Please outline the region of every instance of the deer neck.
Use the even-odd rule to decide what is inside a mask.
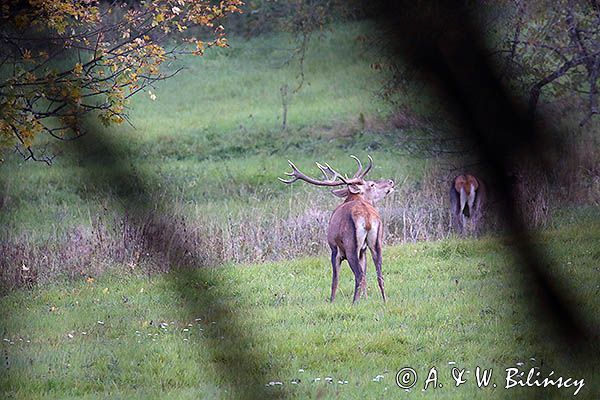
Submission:
[[[367,203],[373,206],[373,203],[369,201],[366,200],[362,194],[354,194],[350,193],[346,198],[344,202],[347,203],[347,202],[358,201]]]

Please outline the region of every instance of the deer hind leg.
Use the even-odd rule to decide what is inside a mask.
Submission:
[[[367,293],[366,272],[366,248],[360,251],[359,262],[362,272],[362,279],[360,285],[361,292],[361,296],[367,297]]]
[[[332,278],[331,295],[330,300],[332,303],[335,299],[336,293],[338,286],[339,278],[339,274],[342,257],[337,246],[332,246],[331,248],[332,252],[331,255],[332,271],[333,269]]]
[[[355,291],[355,302],[363,293],[366,298],[366,251],[369,232],[366,222],[362,217],[355,220],[355,246],[350,247],[355,249],[353,256],[356,258],[356,269],[350,265],[355,274],[358,295]],[[349,257],[347,262],[351,263]]]
[[[372,252],[373,260],[375,264],[378,284],[384,303],[386,300],[384,285],[384,279],[382,273],[382,254],[381,247],[379,244],[379,248]]]
[[[353,299],[353,303],[355,303],[360,299],[361,288],[364,281],[364,276],[362,268],[360,262],[358,254],[356,252],[352,252],[349,254],[347,254],[347,260],[354,274],[355,278],[355,287]]]
[[[462,235],[468,232],[468,218],[470,218],[471,207],[471,203],[469,203],[470,199],[473,196],[468,196],[465,191],[464,187],[461,187],[460,192],[460,224],[459,231],[461,235]]]
[[[459,233],[462,235],[468,233],[468,218],[461,212],[460,216]]]
[[[384,303],[386,300],[384,285],[384,279],[382,273],[382,231],[380,226],[372,233],[374,234],[369,236],[368,245],[372,255],[376,270],[378,285],[380,289]]]

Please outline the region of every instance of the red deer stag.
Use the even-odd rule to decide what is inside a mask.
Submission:
[[[486,196],[485,186],[481,180],[472,175],[466,174],[455,177],[452,182],[450,189],[451,208],[453,224],[459,233],[463,234],[469,220],[475,232],[479,232],[480,226],[483,216],[485,204]]]
[[[331,261],[333,270],[330,302],[335,301],[341,262],[346,259],[355,276],[355,287],[353,300],[355,304],[362,294],[366,295],[366,249],[369,248],[376,268],[378,284],[384,301],[386,300],[382,270],[382,245],[383,227],[379,213],[374,207],[375,202],[382,199],[394,190],[394,180],[365,180],[364,178],[373,166],[373,161],[369,155],[369,165],[364,170],[359,158],[352,156],[358,164],[358,170],[351,179],[344,177],[328,165],[316,164],[324,176],[323,180],[314,179],[305,175],[290,161],[288,161],[293,172],[285,173],[292,178],[288,180],[279,178],[283,183],[290,184],[298,180],[302,180],[313,185],[331,187],[346,186],[332,191],[334,195],[346,199],[334,211],[330,219],[327,238],[331,251]]]

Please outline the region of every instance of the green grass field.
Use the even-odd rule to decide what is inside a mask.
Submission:
[[[3,165],[3,184],[7,195],[0,222],[14,233],[40,231],[45,235],[78,224],[88,225],[89,215],[102,208],[103,198],[113,199],[109,189],[93,197],[90,186],[110,175],[113,165],[105,165],[95,146],[94,135],[107,135],[119,145],[121,159],[135,172],[159,182],[157,193],[186,206],[192,204],[219,218],[223,207],[236,211],[250,203],[251,207],[275,206],[288,191],[275,179],[287,169],[287,159],[291,158],[307,168],[316,160],[332,162],[341,169],[354,169],[354,163],[347,155],[353,153],[365,158],[367,151],[376,159],[376,175],[417,177],[421,173],[426,161],[395,154],[384,135],[364,133],[360,121],[380,121],[390,114],[391,106],[376,96],[386,75],[370,68],[374,55],[354,39],[373,30],[367,22],[340,26],[312,43],[306,58],[306,80],[302,88],[290,101],[288,113],[288,131],[282,131],[280,87],[286,83],[291,90],[297,86],[299,69],[297,62],[284,64],[292,52],[293,42],[284,34],[247,40],[231,39],[231,48],[209,52],[202,58],[187,57],[166,69],[186,68],[179,75],[150,90],[158,96],[154,102],[146,91],[133,99],[130,116],[135,129],[125,124],[107,129],[97,126],[97,132],[77,143],[51,143],[50,150],[60,153],[51,169],[40,163],[22,163],[16,155],[10,156]],[[51,222],[40,227],[39,220]]]
[[[578,398],[592,398],[598,393],[600,373],[597,363],[588,366],[569,363],[570,348],[557,346],[541,332],[534,312],[526,307],[532,293],[522,286],[526,278],[510,255],[510,245],[502,240],[485,239],[477,241],[455,240],[385,248],[384,269],[389,302],[383,305],[372,273],[369,279],[369,297],[356,306],[350,305],[354,278],[344,265],[338,299],[333,305],[325,301],[329,294],[330,268],[326,257],[306,258],[288,262],[220,268],[147,277],[105,276],[93,282],[16,292],[0,300],[3,362],[0,387],[4,398],[17,399],[58,398],[81,399],[113,398],[148,399],[242,398],[255,390],[298,398],[518,398],[536,393],[544,398],[568,398],[573,396],[573,389],[504,389],[504,368],[517,367],[527,371],[533,366],[541,366],[541,372],[586,379]],[[600,232],[599,224],[546,232],[539,241],[559,263],[553,272],[570,288],[577,288],[575,308],[590,315],[599,315],[597,270],[599,254],[592,237]],[[409,395],[395,385],[394,374],[404,366],[411,366],[419,373],[419,382]],[[493,368],[496,388],[477,388],[474,379],[475,367]],[[455,389],[449,376],[452,365],[470,370],[467,383]],[[436,365],[443,387],[422,392],[427,371]],[[272,381],[283,385],[267,386]]]

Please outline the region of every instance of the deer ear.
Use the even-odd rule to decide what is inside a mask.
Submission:
[[[353,194],[360,194],[362,191],[360,187],[358,185],[352,184],[347,186],[349,192]]]
[[[341,189],[335,189],[330,191],[336,196],[339,197],[344,198],[348,196],[348,189],[349,188],[345,187]]]

